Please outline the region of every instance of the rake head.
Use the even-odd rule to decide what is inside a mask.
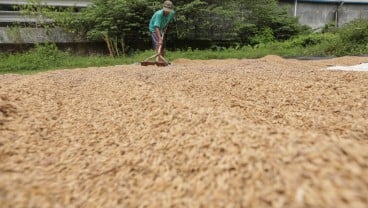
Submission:
[[[147,61],[143,61],[142,63],[141,61],[141,66],[147,66],[154,65],[160,67],[165,67],[169,65],[171,63],[161,62],[157,62]]]

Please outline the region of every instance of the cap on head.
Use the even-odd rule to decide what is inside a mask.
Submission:
[[[166,11],[171,11],[174,7],[173,3],[171,1],[167,0],[168,1],[165,1],[163,5],[163,9]]]

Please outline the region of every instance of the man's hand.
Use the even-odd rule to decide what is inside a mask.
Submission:
[[[161,45],[163,44],[163,39],[160,31],[158,27],[156,27],[156,33],[159,39],[159,43],[158,41],[159,45]]]

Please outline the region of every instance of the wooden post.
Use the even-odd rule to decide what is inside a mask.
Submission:
[[[297,12],[298,0],[295,0],[294,9],[294,16],[296,17],[297,16]]]

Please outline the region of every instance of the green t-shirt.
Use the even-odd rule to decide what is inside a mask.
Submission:
[[[158,27],[160,28],[161,33],[163,32],[164,28],[166,28],[168,24],[174,17],[175,12],[173,11],[171,11],[169,15],[165,16],[164,11],[163,9],[156,12],[155,13],[152,17],[150,21],[149,28],[149,29],[151,32],[155,32],[155,28]]]

